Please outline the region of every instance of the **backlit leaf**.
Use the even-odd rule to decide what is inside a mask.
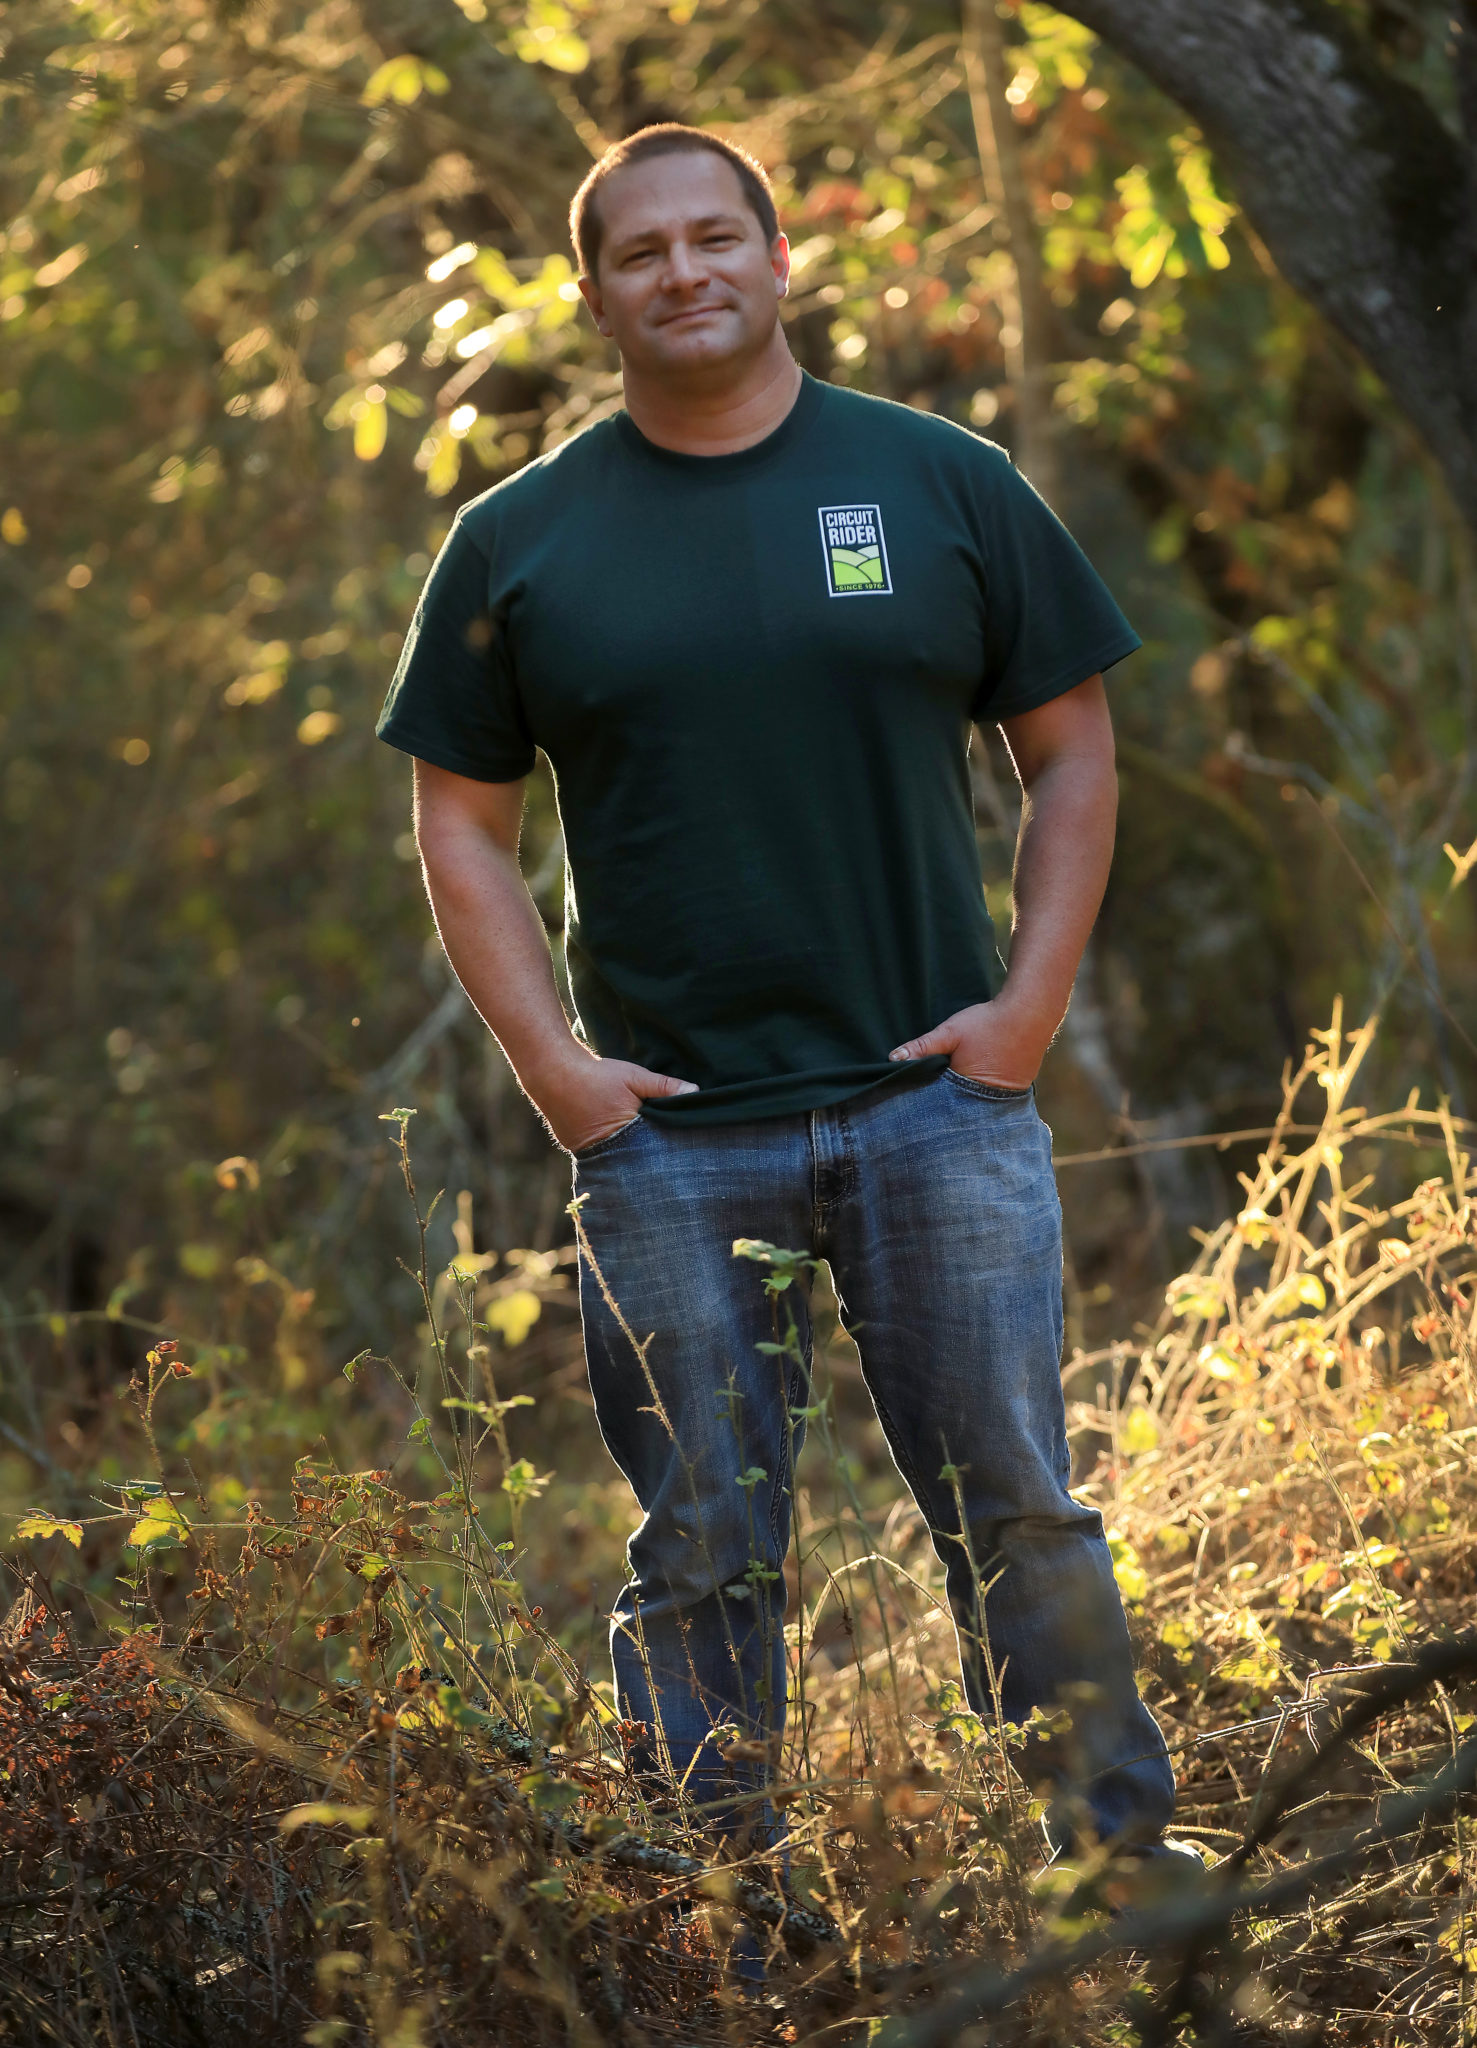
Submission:
[[[79,1547],[82,1539],[81,1523],[56,1519],[44,1511],[32,1511],[21,1518],[16,1531],[18,1540],[43,1539],[60,1535],[75,1548]]]

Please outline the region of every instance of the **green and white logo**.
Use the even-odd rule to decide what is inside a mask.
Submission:
[[[851,505],[819,508],[829,593],[834,597],[858,594],[891,594],[892,588],[879,507],[875,505]]]

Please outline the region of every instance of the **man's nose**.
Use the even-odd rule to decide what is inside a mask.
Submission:
[[[708,268],[701,250],[679,239],[668,248],[665,282],[669,289],[689,289],[707,280]]]

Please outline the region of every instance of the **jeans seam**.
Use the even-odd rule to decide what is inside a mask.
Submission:
[[[889,1448],[905,1481],[924,1515],[925,1524],[929,1526],[929,1513],[924,1505],[925,1489],[919,1485],[917,1469],[910,1455],[903,1447],[903,1439],[892,1422],[891,1415],[878,1390],[866,1379],[867,1389],[888,1441]],[[930,1537],[934,1530],[930,1524]]]
[[[843,1107],[836,1107],[830,1112],[835,1120],[838,1144],[838,1167],[834,1192],[822,1197],[815,1193],[820,1176],[815,1140],[816,1125],[814,1119],[822,1112],[812,1112],[811,1133],[812,1177],[812,1227],[817,1239],[824,1233],[827,1215],[856,1195],[859,1185],[859,1176],[852,1124]]]

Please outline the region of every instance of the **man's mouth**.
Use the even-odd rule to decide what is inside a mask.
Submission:
[[[664,325],[684,324],[725,310],[722,306],[715,304],[706,304],[700,306],[685,308],[675,313],[665,316],[659,324]]]

